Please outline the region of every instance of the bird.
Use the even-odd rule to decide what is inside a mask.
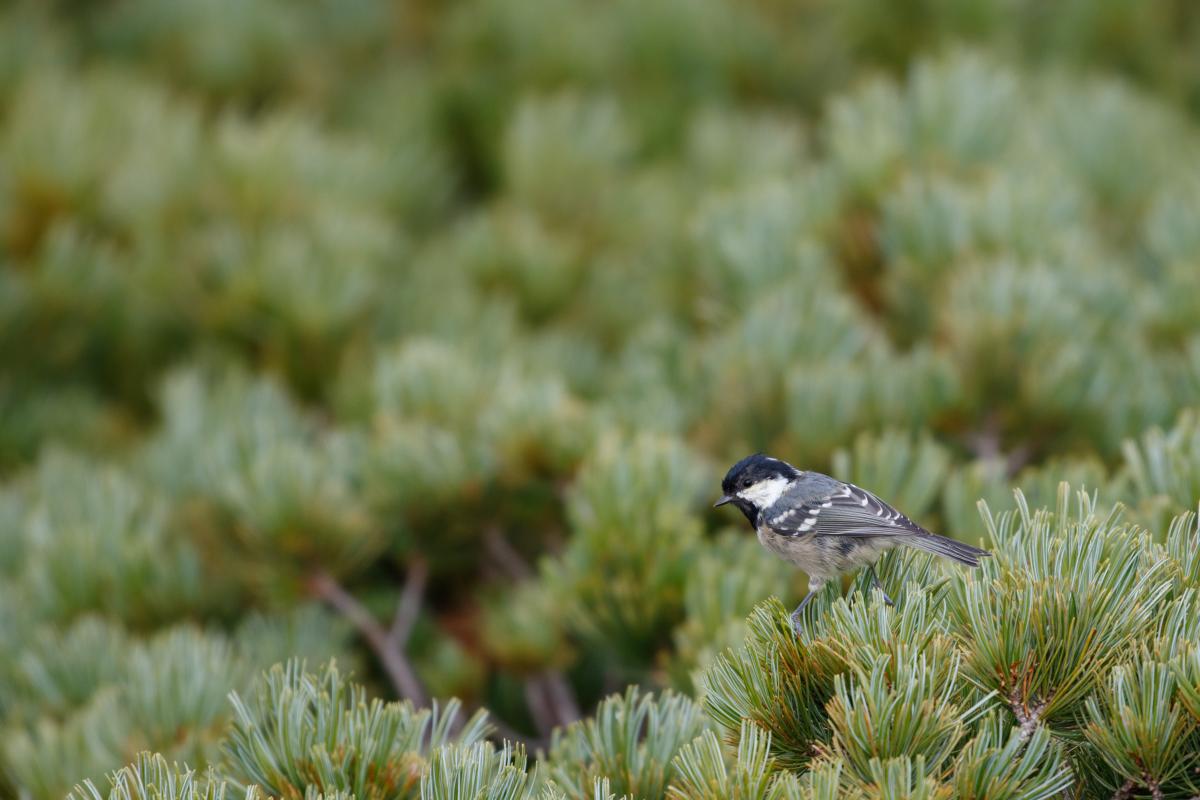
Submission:
[[[866,489],[814,471],[801,470],[784,461],[757,452],[736,462],[722,479],[722,494],[713,507],[732,504],[743,513],[766,550],[801,569],[809,576],[808,593],[790,616],[794,627],[800,631],[803,610],[828,581],[845,572],[868,567],[874,588],[879,589],[888,605],[893,605],[875,574],[874,563],[883,552],[899,545],[916,548],[976,568],[982,558],[992,555],[987,551],[928,531]]]

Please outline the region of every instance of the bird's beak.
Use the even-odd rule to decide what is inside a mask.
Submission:
[[[731,502],[735,499],[729,495],[724,495],[714,504],[714,508],[722,506]]]

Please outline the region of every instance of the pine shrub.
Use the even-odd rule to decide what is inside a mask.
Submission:
[[[437,800],[921,798],[1200,798],[1200,198],[1196,11],[1187,2],[981,0],[959,3],[499,0],[459,2],[13,2],[0,9],[0,745],[0,798]],[[876,569],[892,607],[863,574],[829,584],[793,631],[803,576],[763,552],[738,516],[710,510],[724,465],[758,449],[872,488],[928,528],[995,552],[974,572],[894,551]]]

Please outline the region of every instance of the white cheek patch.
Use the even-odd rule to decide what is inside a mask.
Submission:
[[[786,478],[777,476],[759,482],[737,493],[739,497],[748,501],[760,508],[766,508],[774,504],[787,488],[789,482]]]

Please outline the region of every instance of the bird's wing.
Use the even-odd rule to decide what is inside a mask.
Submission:
[[[827,535],[876,536],[915,534],[929,533],[899,511],[870,492],[850,484],[842,484],[831,492],[797,503],[777,504],[764,515],[764,520],[771,529],[782,535],[794,536],[812,533]]]

